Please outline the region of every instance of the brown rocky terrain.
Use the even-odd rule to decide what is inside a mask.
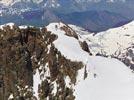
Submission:
[[[14,25],[12,28],[10,26],[6,26],[1,29],[0,30],[0,100],[38,100],[36,99],[43,100],[73,100],[76,98],[73,94],[73,88],[67,86],[65,80],[66,77],[69,77],[70,81],[70,85],[76,84],[75,83],[78,70],[82,68],[84,66],[82,62],[75,62],[68,59],[61,54],[57,49],[53,43],[58,37],[57,35],[53,34],[50,32],[45,28],[39,29],[41,28],[30,27],[24,28],[24,29]],[[44,77],[40,85],[39,83],[38,95],[39,93],[38,98],[34,96],[33,86],[34,82],[33,81],[33,77],[36,73],[37,69],[39,71],[40,75],[40,77]],[[78,39],[78,37],[76,33],[71,31],[69,27],[67,26],[60,28],[65,31],[67,36],[70,36],[75,38]],[[81,42],[78,40],[83,50],[88,52],[90,54],[88,47],[86,42]],[[54,83],[58,84],[57,85],[57,89],[56,93],[53,93],[54,88]],[[47,71],[48,69],[50,73],[49,77],[44,75],[48,72]],[[9,97],[12,93],[13,97],[9,99]]]

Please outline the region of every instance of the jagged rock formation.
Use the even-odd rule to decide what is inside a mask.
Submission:
[[[73,100],[76,98],[73,94],[73,88],[69,87],[65,81],[67,76],[70,80],[70,86],[72,83],[72,85],[76,83],[76,77],[79,69],[80,69],[84,66],[82,62],[72,61],[63,56],[59,50],[58,52],[58,50],[53,43],[58,37],[57,35],[53,34],[45,28],[40,29],[40,28],[29,27],[25,28],[18,28],[20,27],[13,25],[15,26],[9,27],[11,26],[3,26],[3,29],[0,29],[0,100],[12,100],[38,100],[36,99],[43,100]],[[60,29],[64,30],[67,34],[66,35],[76,39],[79,41],[76,33],[71,31],[71,30],[72,29],[67,26],[65,26]],[[37,86],[39,90],[35,91],[34,88],[34,77],[37,73],[38,71],[42,82]],[[83,49],[89,53],[91,53],[90,52],[87,45],[85,41],[83,42],[81,41],[80,43]],[[55,83],[57,86],[56,92],[54,91],[55,87]],[[9,98],[12,94],[13,98]],[[47,76],[45,75],[49,73]],[[34,92],[39,92],[37,93]]]
[[[123,62],[125,64],[129,67],[130,67],[130,70],[131,68],[134,72],[134,44],[131,45],[131,46],[127,48],[122,52],[120,52],[120,53],[116,58]]]

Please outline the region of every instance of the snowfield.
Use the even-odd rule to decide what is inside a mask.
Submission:
[[[96,33],[91,33],[85,30],[84,29],[74,25],[69,25],[71,28],[77,32],[79,36],[89,44],[89,47],[93,54],[97,54],[97,53],[109,55],[117,55],[122,51],[129,47],[131,47],[132,44],[134,44],[134,21],[133,21],[129,23],[120,27],[110,29],[106,31],[95,34]]]
[[[100,52],[104,52],[108,55],[110,55],[118,53],[123,50],[127,48],[133,44],[134,42],[134,21],[131,22],[123,26],[107,30],[107,31],[102,32],[98,33],[94,36],[93,34],[87,35],[84,36],[89,39],[92,43],[93,46],[91,48],[94,52],[98,53],[98,52],[102,53]]]
[[[57,35],[58,37],[58,39],[54,41],[54,44],[57,49],[68,59],[72,60],[73,61],[81,61],[86,63],[86,58],[88,57],[88,53],[83,51],[78,41],[78,40],[73,37],[68,37],[70,36],[65,35],[65,31],[61,30],[60,28],[66,24],[60,23],[51,23],[53,24],[49,24],[47,27],[47,30],[52,32],[52,33]],[[57,28],[54,26],[58,26]]]
[[[91,56],[93,57],[89,57],[89,61],[87,65],[87,71],[88,75],[86,79],[82,81],[83,77],[78,77],[80,81],[76,84],[75,89],[76,100],[133,100],[134,98],[134,94],[133,96],[134,90],[134,75],[130,69],[121,62],[115,59],[100,57],[94,56],[96,57]],[[82,75],[80,71],[80,76]]]

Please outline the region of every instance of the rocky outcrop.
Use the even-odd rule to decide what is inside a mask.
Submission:
[[[134,72],[134,44],[132,44],[132,45],[119,54],[117,58],[121,61],[126,65],[129,67],[130,67],[130,70],[131,68]]]
[[[77,39],[78,39],[77,33],[70,27],[67,25],[65,25],[61,27],[61,30],[65,31],[67,36],[73,37]]]
[[[41,28],[43,29],[33,27],[23,28],[22,29],[15,25],[11,28],[10,26],[6,26],[1,29],[0,30],[0,100],[8,100],[11,94],[13,95],[13,100],[38,100],[36,99],[43,100],[73,100],[76,98],[73,94],[74,90],[71,86],[75,84],[77,79],[76,79],[79,68],[80,69],[84,66],[82,62],[80,62],[72,61],[63,56],[59,50],[58,52],[58,50],[53,43],[58,37],[57,35],[53,34],[45,28]],[[37,71],[39,71],[39,75],[41,82],[38,86],[38,91],[34,91],[34,74],[35,76]],[[62,28],[62,30],[66,30],[66,35],[71,36],[77,39],[78,39],[78,37],[76,33],[71,34],[71,30],[66,27],[66,26]],[[89,52],[88,46],[87,45],[85,41],[80,43],[82,47],[83,50]],[[68,77],[69,83],[68,85],[66,81]],[[39,92],[37,96],[35,96],[35,92]]]

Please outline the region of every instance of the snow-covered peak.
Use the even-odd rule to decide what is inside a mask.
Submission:
[[[43,7],[50,8],[56,8],[60,7],[59,1],[57,0],[46,0],[46,2],[44,2]]]
[[[2,31],[4,27],[8,26],[12,29],[14,28],[12,27],[16,24],[11,22],[9,23],[5,23],[7,24],[0,25],[0,29],[2,29]],[[29,26],[23,25],[19,26],[20,29],[25,29]],[[32,27],[34,26],[30,26],[28,27]]]
[[[0,3],[1,3],[7,6],[13,3],[13,0],[1,0]]]
[[[81,27],[75,25],[69,24],[70,27],[77,33],[79,34],[77,35],[88,35],[92,33],[87,30]]]
[[[121,51],[129,47],[129,45],[130,47],[133,42],[134,44],[134,21],[133,21],[129,23],[120,27],[115,28],[107,30],[107,31],[102,32],[98,33],[94,36],[95,35],[86,36],[90,38],[87,38],[93,42],[93,43],[99,45],[96,47],[97,46],[93,47],[93,48],[95,52],[105,53],[109,55],[117,54]]]
[[[57,49],[68,59],[71,59],[73,61],[78,61],[78,62],[80,61],[86,63],[88,57],[88,53],[83,50],[82,49],[80,45],[78,40],[76,38],[67,36],[66,33],[66,31],[61,29],[63,26],[67,26],[69,28],[68,26],[62,23],[52,23],[47,26],[47,30],[52,32],[52,33],[57,35],[58,37],[58,39],[54,41],[54,44]]]
[[[15,3],[22,2],[27,2],[25,3],[30,2],[32,1],[30,0],[1,0],[0,3],[6,6],[11,6],[15,4]],[[39,0],[37,0],[37,1],[38,1]]]
[[[78,73],[76,85],[72,86],[72,87],[74,90],[74,94],[76,98],[74,99],[79,100],[85,99],[84,100],[88,99],[95,100],[133,100],[134,96],[133,97],[134,87],[133,85],[134,81],[134,77],[132,71],[124,64],[116,59],[110,58],[101,57],[97,56],[91,56],[87,53],[81,49],[78,40],[73,37],[68,37],[63,29],[62,31],[61,28],[66,25],[62,23],[52,23],[47,26],[47,30],[50,31],[58,36],[58,39],[54,41],[54,44],[55,46],[61,53],[63,55],[68,59],[70,59],[73,61],[81,61],[84,63],[85,67],[84,67],[78,71]],[[124,31],[124,27],[127,28],[131,26],[133,26],[133,22],[132,22],[128,24],[119,29],[117,28],[111,30],[118,31],[121,29]],[[75,29],[75,31],[76,31],[83,29],[79,27],[78,30],[76,26],[72,25],[69,26]],[[87,76],[84,81],[85,72],[87,75]],[[83,34],[76,33],[82,36],[81,38],[83,38]],[[95,36],[98,36],[103,33],[99,33],[99,34]]]
[[[3,27],[8,26],[12,28],[15,24],[11,22],[12,23],[3,24],[5,25],[0,25],[0,29],[3,29]]]
[[[45,8],[46,6],[49,7],[57,7],[61,5],[58,4],[58,0],[45,0],[47,1],[41,0],[1,0],[0,3],[6,6],[11,6],[15,4],[16,3],[32,3],[37,4],[44,3]]]
[[[44,1],[42,0],[33,0],[33,2],[38,4]]]

